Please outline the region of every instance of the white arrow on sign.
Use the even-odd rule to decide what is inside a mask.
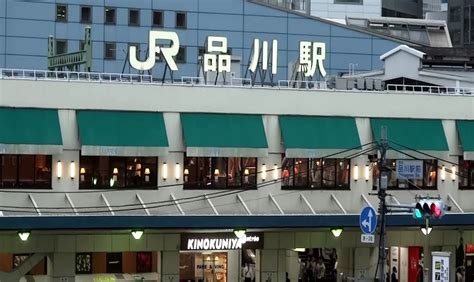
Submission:
[[[369,210],[369,212],[367,216],[368,218],[368,220],[364,220],[362,223],[363,226],[368,229],[369,233],[372,233],[371,227],[372,217],[373,217],[372,210]]]

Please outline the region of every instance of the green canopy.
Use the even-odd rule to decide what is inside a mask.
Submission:
[[[268,155],[268,146],[262,119],[261,115],[223,114],[186,113],[182,113],[181,118],[187,155],[192,156],[246,157],[262,157]]]
[[[6,108],[0,108],[0,153],[5,154],[56,154],[61,152],[62,148],[62,138],[58,114],[57,110],[49,109]]]
[[[464,159],[467,160],[474,160],[474,120],[457,120],[456,123],[458,133],[460,141],[461,144],[464,152]]]
[[[163,117],[163,113],[149,112],[111,111],[81,110],[76,112],[79,131],[79,136],[81,144],[81,155],[127,156],[160,156],[168,153],[168,141]]]
[[[346,154],[361,148],[360,140],[356,124],[354,118],[344,117],[297,116],[280,116],[279,120],[283,142],[285,147],[285,153],[286,157],[321,157],[344,151],[347,151]],[[334,157],[341,157],[344,155],[334,155]]]

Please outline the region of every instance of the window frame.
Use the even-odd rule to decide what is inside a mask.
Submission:
[[[54,45],[55,51],[54,49],[55,55],[67,54],[68,52],[68,40],[66,39],[54,39],[55,41],[55,47]],[[61,53],[58,53],[58,42],[64,42],[65,46],[65,52]]]
[[[333,3],[334,4],[351,5],[364,5],[364,1],[362,0],[350,1],[352,0],[334,0]]]
[[[158,188],[159,175],[158,166],[159,157],[148,157],[138,156],[134,157],[126,156],[85,156],[81,154],[79,158],[79,190],[100,190],[119,189],[136,190],[157,190]],[[124,172],[119,172],[117,178],[123,178],[124,186],[119,186],[115,185],[111,188],[110,185],[86,185],[88,181],[81,181],[82,175],[80,171],[83,167],[82,165],[84,161],[82,158],[97,158],[98,161],[102,157],[107,157],[107,175],[103,175],[106,179],[110,179],[114,177],[113,171],[113,167],[112,163],[115,162],[120,164],[120,170],[124,170]],[[128,158],[147,158],[154,159],[154,167],[152,171],[149,176],[150,180],[148,181],[149,185],[142,185],[134,186],[129,184],[130,179],[127,177],[126,173]],[[92,172],[86,172],[86,174],[90,174]],[[143,165],[143,162],[140,164]],[[155,172],[155,175],[152,173]]]
[[[461,156],[460,158],[459,156],[458,167],[458,189],[461,190],[474,190],[474,177],[471,177],[472,174],[474,174],[474,161],[470,160],[466,160]],[[462,186],[462,183],[461,178],[464,178],[464,169],[462,168],[465,162],[469,162],[469,167],[467,170],[467,175],[465,176],[467,179],[467,186]]]
[[[395,179],[396,186],[388,186],[386,190],[398,191],[413,190],[417,190],[421,189],[424,191],[434,190],[438,190],[438,179],[439,167],[437,159],[422,159],[423,163],[423,173],[422,186],[418,187],[408,181],[406,182],[409,187],[400,187],[400,179]],[[427,186],[425,177],[427,174],[427,162],[430,161],[434,162],[433,164],[436,169],[435,172],[435,177],[436,181],[434,186]],[[377,170],[374,168],[372,172],[373,186],[373,190],[378,190],[378,176],[376,175]],[[395,167],[391,172],[396,175],[396,163],[397,159],[388,159],[386,163],[392,163],[391,167]],[[390,185],[390,176],[387,183]],[[412,181],[413,183],[413,179],[409,179]],[[394,161],[395,165],[393,165]]]
[[[128,10],[128,24],[129,26],[138,27],[140,26],[140,9],[136,9],[130,8]],[[136,23],[132,23],[131,20],[131,14],[132,12],[136,12],[137,14],[137,21]]]
[[[152,20],[151,26],[154,27],[160,27],[160,28],[164,26],[164,11],[162,10],[152,10],[152,17],[151,22]],[[155,13],[160,13],[161,17],[161,23],[160,25],[156,24],[155,23],[154,18],[155,20]]]
[[[56,3],[55,10],[55,21],[58,22],[68,22],[68,4],[58,3]],[[65,9],[65,17],[63,18],[58,17],[58,8],[60,7],[64,7]]]
[[[116,60],[116,54],[117,46],[116,42],[104,42],[104,60]],[[115,48],[114,48],[113,52],[113,56],[108,57],[107,54],[107,45],[109,44],[113,44]]]
[[[286,169],[282,166],[281,171],[281,190],[320,190],[327,190],[338,191],[351,190],[351,159],[336,158],[285,158],[290,160],[289,168],[293,171],[292,174],[288,174],[288,182],[285,181],[283,174]],[[294,172],[296,160],[303,160],[306,164],[305,166],[307,174],[306,176],[303,176],[305,185],[295,185],[296,181],[296,176]],[[327,160],[334,160],[334,185],[328,185],[324,183],[325,168],[329,168],[323,163]],[[317,171],[320,173],[320,181],[319,186],[311,187],[313,182],[311,178],[312,170],[310,170],[310,162],[321,162]],[[344,184],[338,185],[338,175],[342,169],[338,169],[340,161],[347,162],[348,167],[347,180],[347,185]],[[282,165],[286,161],[284,156],[282,158]],[[285,183],[289,183],[292,182],[292,184],[285,185]]]
[[[229,159],[234,157],[189,157],[185,155],[184,157],[183,174],[183,189],[186,190],[237,190],[241,189],[250,190],[257,190],[258,188],[259,171],[258,166],[258,157],[235,157],[236,158],[240,158],[240,166],[242,169],[240,177],[240,185],[235,185],[229,186],[229,178],[228,173]],[[201,179],[199,179],[199,164],[200,159],[207,160],[205,159],[210,159],[211,174],[215,171],[218,159],[225,159],[225,166],[224,170],[226,175],[225,178],[225,186],[216,186],[216,182],[213,175],[211,175],[210,185],[206,185],[207,182],[201,182]],[[255,162],[255,183],[245,184],[245,168],[243,161],[245,159],[253,159]],[[184,173],[185,168],[189,170],[187,165],[188,159],[195,158],[196,162],[195,170],[194,174],[196,175],[196,181],[191,180],[185,181],[186,176]]]
[[[187,29],[187,12],[183,11],[176,11],[175,16],[175,28],[178,29]],[[184,24],[182,26],[178,25],[178,15],[180,15],[180,14],[184,15]]]
[[[116,25],[117,21],[117,8],[113,7],[104,7],[104,24],[107,25]],[[107,22],[107,10],[109,9],[114,11],[114,16],[113,21],[109,22],[108,20]]]
[[[186,46],[180,46],[178,51],[177,55],[173,57],[175,62],[175,63],[180,64],[185,64],[187,60],[187,51]],[[179,55],[181,50],[183,50],[183,59],[178,59],[178,55]],[[161,55],[160,58],[162,57]]]
[[[0,156],[3,160],[3,156],[14,156],[16,159],[16,174],[15,185],[12,187],[5,187],[3,183],[3,167],[4,166],[0,165],[0,183],[3,185],[0,185],[0,189],[8,189],[31,190],[52,190],[53,166],[53,160],[52,155],[41,155],[37,154],[33,155],[8,154],[2,154]],[[29,186],[21,186],[20,175],[20,156],[32,156],[34,157],[33,161],[34,165],[33,167],[34,171],[33,181],[33,185]],[[43,186],[37,186],[37,180],[36,159],[37,156],[46,156],[46,163],[49,163],[49,176],[47,185]]]
[[[91,24],[93,21],[93,10],[92,6],[85,5],[81,5],[80,8],[80,23],[87,24]],[[88,8],[90,12],[88,20],[84,20],[83,17],[83,10],[84,8]]]

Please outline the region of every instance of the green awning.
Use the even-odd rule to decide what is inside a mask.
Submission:
[[[47,109],[6,108],[0,108],[0,154],[56,154],[62,152],[62,139],[58,114],[57,110]]]
[[[227,157],[262,157],[268,155],[268,147],[262,117],[258,115],[224,114],[184,113],[182,113],[181,118],[187,155],[192,156]]]
[[[286,157],[295,158],[317,158],[333,154],[347,150],[346,154],[335,155],[334,157],[341,157],[354,152],[361,147],[360,140],[356,124],[354,118],[342,117],[297,116],[280,116],[279,120],[283,142],[285,147],[285,153]]]
[[[76,112],[79,131],[79,136],[81,144],[81,155],[122,156],[160,156],[168,153],[168,141],[163,117],[163,113],[149,112],[109,111],[83,110]]]
[[[416,151],[422,151],[427,154],[436,153],[447,153],[449,149],[441,120],[437,119],[429,119],[383,118],[373,118],[371,121],[372,130],[375,141],[380,142],[381,127],[386,125],[387,131],[387,138],[389,142],[389,145],[395,149],[409,153],[409,154],[421,159],[429,159],[430,157]],[[409,158],[409,156],[399,153],[395,153],[396,151],[392,150],[388,158]]]
[[[463,121],[458,120],[457,122],[456,120],[456,125],[460,141],[461,144],[464,152],[464,159],[467,160],[474,160],[474,120],[461,120]]]

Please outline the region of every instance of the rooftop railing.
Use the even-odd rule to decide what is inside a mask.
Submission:
[[[136,74],[104,73],[63,71],[36,70],[18,69],[0,69],[0,79],[5,80],[23,80],[46,81],[71,82],[98,83],[113,83],[149,85],[199,86],[206,87],[227,87],[250,88],[260,89],[264,88],[271,89],[294,89],[306,91],[329,91],[370,93],[409,94],[440,95],[459,96],[474,96],[474,88],[435,86],[412,85],[387,84],[385,89],[379,90],[343,89],[328,88],[326,81],[277,80],[274,85],[266,84],[262,86],[259,82],[253,86],[250,78],[239,78],[233,77],[226,81],[219,81],[216,83],[209,81],[205,82],[204,78],[200,77],[183,76],[180,80],[171,81],[169,80],[163,82],[161,78],[153,77],[152,75]]]

